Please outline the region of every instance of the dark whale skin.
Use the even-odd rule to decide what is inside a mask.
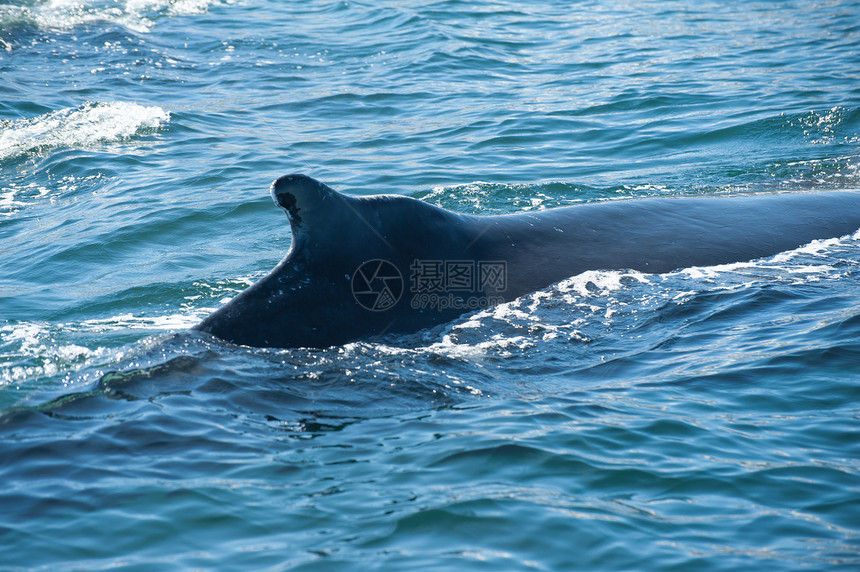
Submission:
[[[794,192],[617,200],[502,216],[476,216],[454,213],[409,197],[390,195],[350,198],[305,175],[287,175],[276,180],[271,187],[273,199],[288,215],[294,237],[289,253],[272,271],[193,328],[232,343],[260,347],[327,347],[387,334],[412,332],[452,320],[463,313],[521,296],[587,270],[629,269],[650,273],[751,260],[795,248],[814,240],[848,235],[860,229],[860,191]],[[454,287],[418,274],[422,268],[471,270],[473,279],[462,273]],[[483,268],[503,269],[503,280],[483,280],[476,274]],[[373,294],[387,288],[377,308],[368,308],[366,290]],[[371,286],[366,280],[379,270]]]

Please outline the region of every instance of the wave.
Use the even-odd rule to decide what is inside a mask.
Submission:
[[[40,150],[63,147],[72,148],[84,148],[127,140],[137,135],[157,129],[169,120],[170,113],[157,106],[143,106],[128,102],[89,102],[77,108],[66,108],[32,118],[16,120],[0,120],[0,162]]]
[[[448,370],[440,387],[477,396],[489,390],[501,391],[491,363],[483,361],[507,358],[538,348],[563,345],[565,355],[593,354],[592,345],[603,339],[626,345],[619,332],[630,332],[648,328],[650,317],[657,321],[690,307],[708,306],[714,296],[734,296],[742,303],[749,297],[766,297],[774,287],[807,288],[816,283],[832,283],[835,294],[855,281],[857,273],[856,255],[860,246],[860,230],[852,236],[814,241],[801,247],[760,260],[706,267],[693,267],[664,274],[647,274],[630,271],[587,271],[539,291],[416,334],[375,342],[357,342],[330,350],[340,364],[353,363],[357,355],[367,355],[371,362],[379,359],[419,364],[444,362],[456,366],[477,367],[491,379],[486,388],[462,381],[469,377]],[[105,318],[91,318],[64,323],[42,322],[0,322],[0,388],[64,374],[68,380],[77,372],[95,367],[112,367],[155,337],[187,330],[260,276],[255,274],[232,280],[212,283],[195,283],[195,292],[186,295],[177,308],[166,308],[162,315],[135,315],[127,311]],[[308,356],[327,351],[257,349],[236,351],[236,358],[263,363],[272,356]]]
[[[211,5],[222,3],[215,0],[133,0],[117,1],[49,0],[51,1],[34,2],[26,6],[0,5],[0,29],[10,28],[16,25],[30,25],[45,30],[68,30],[84,24],[107,22],[121,26],[134,32],[147,33],[152,29],[159,18],[206,13]],[[3,42],[0,46],[8,50],[12,49],[10,44]]]
[[[588,271],[561,281],[554,285],[511,301],[464,317],[446,326],[418,350],[447,356],[506,357],[550,341],[583,346],[602,338],[612,339],[611,330],[635,329],[647,315],[659,315],[658,309],[665,306],[682,307],[698,298],[720,293],[749,291],[763,293],[775,287],[798,288],[821,282],[850,284],[857,273],[856,257],[860,246],[860,229],[852,235],[839,238],[816,240],[795,249],[757,260],[704,267],[691,267],[663,274],[646,274],[634,271]]]
[[[0,390],[11,384],[20,384],[42,378],[64,374],[68,376],[84,369],[104,364],[114,364],[140,349],[141,339],[189,329],[258,279],[263,273],[257,273],[211,283],[195,282],[193,291],[182,297],[178,307],[167,309],[164,313],[151,315],[122,312],[108,317],[83,319],[64,322],[0,320]]]
[[[110,347],[117,337],[124,342],[126,335],[137,336],[141,333],[156,335],[160,333],[189,329],[208,313],[204,311],[195,314],[181,313],[150,317],[136,316],[128,313],[104,319],[92,319],[77,323],[24,322],[0,324],[0,354],[4,362],[0,370],[0,389],[8,385],[61,374],[70,374],[83,369],[104,364],[116,363],[135,350],[135,344],[124,347]],[[97,337],[101,338],[98,343],[93,343]]]

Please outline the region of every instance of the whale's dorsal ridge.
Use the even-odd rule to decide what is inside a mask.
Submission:
[[[817,239],[853,234],[860,225],[860,191],[752,195],[730,199],[719,197],[648,198],[637,201],[610,201],[492,217],[458,214],[404,195],[348,196],[309,177],[297,174],[280,177],[270,187],[275,203],[287,213],[294,233],[288,255],[268,274],[194,327],[231,342],[251,346],[297,347],[328,347],[380,335],[413,332],[446,322],[463,313],[484,308],[528,294],[585,271],[614,270],[659,273],[695,266],[711,266],[771,256]]]
[[[306,231],[306,227],[315,217],[319,216],[336,201],[344,197],[326,185],[308,176],[301,174],[283,175],[273,182],[271,186],[271,194],[274,201],[287,215],[294,233],[301,231]]]

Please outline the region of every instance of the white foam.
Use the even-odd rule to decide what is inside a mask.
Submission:
[[[625,286],[624,279],[634,279],[640,283],[649,284],[648,276],[640,272],[630,271],[587,271],[580,274],[559,282],[556,288],[558,292],[565,293],[574,292],[585,298],[596,293],[602,296],[609,292],[619,290]]]
[[[93,319],[82,321],[79,328],[83,331],[92,331],[99,332],[125,330],[171,330],[188,329],[195,325],[204,317],[215,309],[203,308],[192,314],[172,314],[161,316],[138,316],[128,313],[103,319]]]
[[[207,12],[210,6],[225,3],[233,3],[216,0],[49,0],[33,2],[30,6],[15,7],[15,12],[6,14],[5,19],[23,20],[31,22],[40,28],[50,30],[68,30],[84,24],[104,22],[115,24],[137,33],[146,33],[151,31],[159,17],[188,16]]]
[[[797,248],[758,260],[699,267],[691,267],[667,274],[667,276],[680,275],[695,279],[711,279],[727,273],[742,273],[758,269],[776,270],[789,274],[824,274],[834,271],[834,266],[826,264],[810,264],[807,257],[825,258],[834,254],[844,247],[848,246],[850,241],[860,240],[860,229],[852,235],[836,238],[814,240]]]
[[[139,14],[157,12],[164,12],[171,16],[183,16],[199,14],[207,12],[211,4],[221,4],[212,0],[127,0],[125,3],[126,11],[131,14]]]
[[[516,348],[523,350],[539,336],[544,341],[560,338],[587,342],[587,336],[577,329],[583,319],[574,319],[579,312],[611,321],[620,313],[629,312],[636,313],[662,300],[671,300],[680,305],[702,291],[746,289],[762,282],[808,283],[838,276],[842,271],[836,261],[840,255],[856,251],[860,230],[852,236],[815,241],[792,250],[765,259],[702,267],[692,267],[664,274],[646,274],[628,271],[588,271],[564,280],[549,288],[525,295],[517,299],[471,315],[458,324],[454,324],[443,340],[424,349],[455,357],[477,358],[491,351],[498,352]],[[489,338],[475,340],[475,334],[494,322],[511,326],[520,332],[527,330],[527,336],[498,334]],[[636,291],[629,295],[618,293],[631,288]]]
[[[53,198],[78,189],[83,185],[97,185],[104,176],[98,173],[93,175],[83,176],[67,175],[52,183],[50,188],[33,182],[21,184],[16,181],[11,181],[4,187],[0,189],[0,217],[13,215],[29,204],[44,200],[53,200]]]
[[[666,275],[680,274],[696,280],[710,279],[726,273],[733,272],[760,267],[762,265],[757,262],[739,262],[708,266],[696,266],[683,269],[676,272],[669,273]]]
[[[34,200],[46,196],[50,192],[48,188],[31,182],[23,186],[12,183],[0,190],[0,216],[9,216],[19,211],[26,204],[27,199]]]
[[[169,113],[160,107],[154,106],[149,107],[127,102],[107,102],[103,103],[87,103],[77,108],[68,108],[27,119],[0,122],[0,160],[6,159],[40,149],[61,147],[84,148],[102,144],[127,140],[143,131],[156,129],[169,120]]]
[[[773,263],[783,263],[788,262],[804,254],[819,257],[825,256],[829,250],[838,245],[842,242],[843,238],[832,238],[830,239],[815,240],[796,249],[778,254],[770,259]]]
[[[837,106],[823,112],[813,111],[801,116],[795,120],[790,120],[789,124],[793,126],[798,126],[802,128],[804,136],[811,144],[828,144],[833,142],[837,128],[847,115],[847,108]]]
[[[64,372],[75,371],[108,361],[117,361],[124,353],[123,349],[102,347],[88,348],[66,340],[82,334],[101,334],[140,330],[166,331],[187,329],[199,322],[212,309],[200,308],[193,312],[150,317],[123,314],[107,318],[86,320],[79,323],[61,323],[31,322],[8,324],[0,324],[0,387],[36,378],[55,375]]]
[[[457,341],[450,335],[446,333],[440,341],[423,349],[427,351],[444,355],[451,357],[468,359],[481,358],[490,353],[502,355],[511,355],[507,350],[523,350],[535,344],[525,336],[508,336],[497,334],[488,339],[475,343],[462,343]]]
[[[11,350],[17,358],[24,358],[28,365],[7,365],[0,368],[0,387],[13,383],[37,377],[55,375],[72,363],[81,362],[93,357],[98,352],[73,344],[58,344],[54,342],[57,327],[46,323],[33,322],[29,323],[0,325],[0,339],[6,355]]]

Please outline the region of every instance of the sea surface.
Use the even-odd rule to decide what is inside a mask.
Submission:
[[[0,570],[726,570],[860,570],[860,234],[817,241],[766,259],[660,274],[590,271],[523,298],[423,332],[323,349],[255,349],[228,345],[187,330],[277,264],[291,246],[289,225],[267,190],[277,176],[301,171],[353,196],[395,192],[463,213],[498,214],[637,197],[860,188],[860,1],[554,1],[0,0]]]

